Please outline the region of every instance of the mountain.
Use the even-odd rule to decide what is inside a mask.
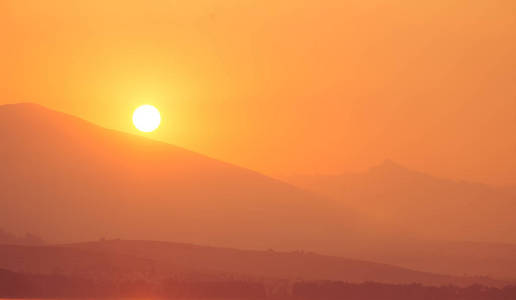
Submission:
[[[106,129],[72,116],[32,104],[0,105],[0,227],[15,233],[34,232],[49,241],[64,242],[94,240],[104,237],[134,239],[171,240],[227,246],[258,248],[310,249],[310,245],[320,245],[334,242],[337,233],[353,227],[353,216],[345,211],[335,213],[326,199],[252,171],[206,157],[172,145],[129,134]]]
[[[445,284],[468,285],[475,283],[498,286],[503,286],[507,282],[491,280],[486,278],[456,277],[420,272],[388,265],[301,252],[256,251],[200,246],[196,245],[164,242],[114,240],[38,247],[0,245],[0,268],[23,273],[56,274],[86,278],[138,278],[153,281],[169,277],[180,278],[233,278],[299,280],[337,280],[349,282],[361,282],[370,281],[390,283],[411,283],[416,282],[431,285],[441,285]]]
[[[331,176],[300,176],[291,178],[287,181],[293,184],[331,198],[337,203],[357,211],[361,217],[367,219],[374,232],[380,230],[390,234],[398,234],[425,239],[430,239],[516,243],[516,218],[516,194],[507,189],[496,188],[480,184],[443,179],[408,169],[391,161],[387,161],[364,173],[346,174]]]
[[[5,229],[4,243],[26,244],[28,240],[14,243],[12,238],[31,231],[30,240],[41,235],[47,243],[97,240],[103,237],[139,240],[164,240],[238,248],[288,250],[301,249],[390,264],[431,273],[485,275],[501,278],[516,278],[516,256],[513,246],[494,242],[514,240],[514,192],[509,189],[503,190],[481,185],[441,179],[407,169],[390,161],[365,173],[336,176],[305,177],[290,184],[168,144],[129,134],[106,129],[72,116],[32,104],[0,105],[0,228]],[[311,269],[324,274],[324,269],[335,262],[317,261],[323,265],[311,264]],[[456,243],[457,240],[485,240],[493,243]],[[348,267],[357,274],[362,274],[361,266]],[[131,253],[121,265],[129,265],[133,257]],[[139,268],[153,258],[146,255]],[[66,257],[68,250],[55,250]],[[91,257],[91,264],[103,259]],[[11,258],[16,251],[3,257]],[[453,242],[433,242],[447,240]]]
[[[516,193],[511,189],[493,187],[481,184],[444,179],[408,169],[392,161],[385,162],[363,173],[351,173],[328,176],[298,176],[287,179],[290,183],[332,199],[337,204],[357,212],[367,225],[362,240],[357,240],[348,247],[341,248],[338,253],[346,256],[398,265],[421,270],[455,275],[466,274],[485,275],[501,278],[516,278],[516,218]]]
[[[484,276],[493,278],[516,281],[516,245],[512,244],[477,242],[437,241],[406,240],[381,243],[381,251],[368,250],[363,248],[357,249],[348,248],[338,252],[343,255],[355,258],[397,265],[407,268],[436,273],[460,276]],[[375,248],[375,242],[369,242],[370,249]]]

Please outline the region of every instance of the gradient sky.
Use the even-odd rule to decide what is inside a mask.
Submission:
[[[1,0],[0,8],[0,103],[33,102],[82,117],[105,127],[136,133],[131,122],[132,111],[140,104],[153,104],[161,110],[163,118],[162,128],[148,136],[275,176],[303,173],[333,173],[362,170],[389,158],[412,168],[443,176],[499,184],[516,184],[516,2],[509,0],[404,0],[296,1],[276,0],[246,1],[239,0],[139,1]]]

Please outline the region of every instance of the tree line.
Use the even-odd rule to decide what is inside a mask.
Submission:
[[[474,285],[467,287],[445,286],[425,286],[418,284],[388,284],[369,282],[357,284],[329,281],[321,281],[319,282],[301,282],[294,284],[292,292],[292,298],[299,300],[310,300],[314,299],[325,300],[424,300],[512,300],[516,299],[516,286],[507,286],[503,288],[497,288]]]
[[[413,300],[512,300],[516,299],[516,286],[507,286],[503,288],[498,288],[475,285],[467,287],[447,286],[425,286],[418,284],[389,284],[369,282],[363,283],[350,283],[330,281],[307,281],[289,282],[286,289],[284,280],[277,280],[221,279],[169,278],[155,282],[142,279],[122,280],[109,280],[89,279],[63,275],[42,275],[17,273],[5,270],[0,270],[0,298],[77,298],[92,297],[96,298],[137,297],[155,297],[177,299],[277,299],[308,300]]]

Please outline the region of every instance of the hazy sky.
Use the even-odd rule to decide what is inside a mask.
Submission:
[[[0,103],[34,102],[87,119],[103,126],[136,133],[131,123],[131,112],[142,103],[155,104],[162,112],[163,126],[150,136],[227,161],[276,176],[298,173],[334,173],[364,169],[389,158],[416,169],[443,176],[500,184],[516,184],[516,3],[512,0],[355,0],[351,1],[221,0],[174,1],[156,0],[134,1],[2,0],[0,4]]]

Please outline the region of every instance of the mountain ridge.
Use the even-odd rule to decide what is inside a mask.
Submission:
[[[516,278],[516,272],[512,271],[516,265],[516,236],[513,229],[516,225],[513,217],[516,212],[516,193],[509,189],[492,187],[484,184],[451,180],[408,169],[396,163],[387,163],[372,168],[366,172],[324,176],[292,177],[290,183],[332,199],[335,203],[344,204],[358,213],[369,225],[369,234],[360,241],[356,241],[355,247],[342,248],[340,252],[346,256],[404,266],[433,272],[456,275],[465,273],[492,276],[498,278]],[[382,247],[383,251],[374,251],[378,247]]]
[[[309,240],[332,242],[316,232],[325,232],[338,222],[338,215],[334,214],[331,222],[324,221],[331,212],[325,199],[264,175],[201,155],[176,146],[138,136],[103,128],[73,116],[30,104],[0,106],[0,137],[4,146],[0,149],[0,159],[5,167],[0,170],[0,207],[1,227],[14,233],[33,232],[51,241],[93,240],[101,237],[138,238],[161,240],[173,239],[221,245],[238,246],[302,248],[310,244]],[[46,217],[42,217],[39,212],[45,212]],[[26,220],[21,225],[19,218]]]
[[[371,281],[389,283],[419,283],[433,285],[455,284],[465,286],[475,283],[493,286],[504,286],[507,282],[478,277],[456,277],[411,270],[391,265],[297,251],[292,252],[248,250],[197,245],[185,243],[126,240],[104,240],[106,241],[32,247],[0,245],[0,268],[21,272],[48,274],[59,270],[59,274],[87,276],[138,276],[135,274],[149,274],[154,278],[163,278],[172,274],[201,274],[215,276],[223,274],[259,278],[298,280],[336,280],[350,282],[360,282]]]

